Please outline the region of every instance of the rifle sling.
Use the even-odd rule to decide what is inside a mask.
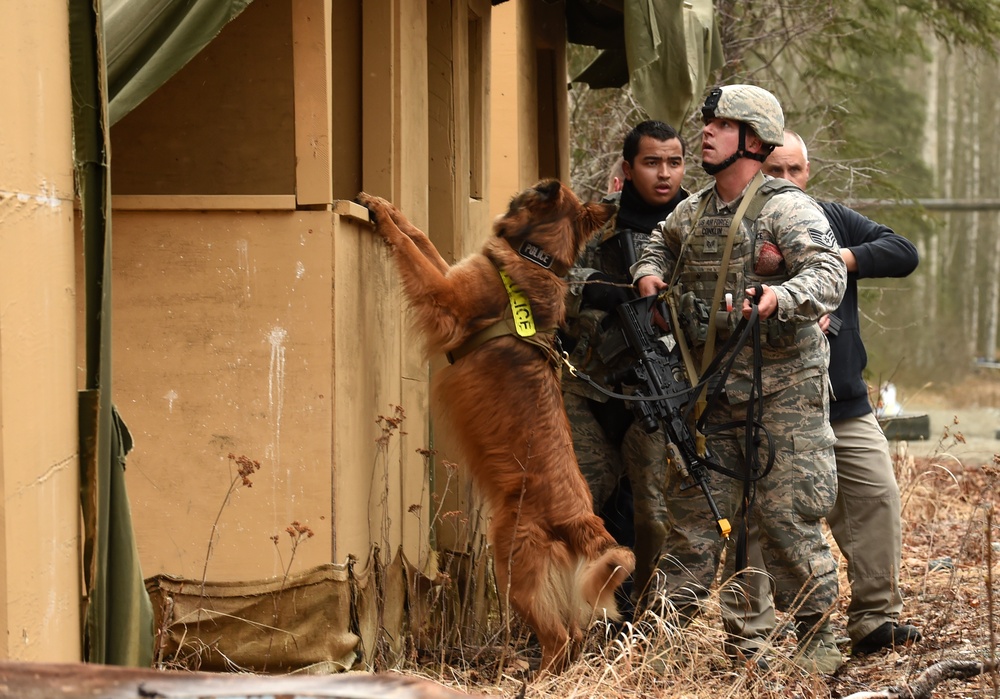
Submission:
[[[758,171],[749,186],[734,216],[728,231],[727,239],[710,310],[710,319],[714,319],[715,315],[723,296],[726,278],[737,231],[764,179],[763,173]],[[710,322],[709,324],[702,365],[702,373],[707,368],[713,356],[716,336],[716,322]],[[695,220],[692,224],[692,230],[697,222]],[[702,401],[705,395],[703,391],[701,398]]]

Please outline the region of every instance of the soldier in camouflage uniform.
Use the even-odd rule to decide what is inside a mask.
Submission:
[[[750,515],[758,525],[766,567],[774,579],[776,608],[793,613],[800,646],[795,662],[808,671],[832,673],[843,664],[827,616],[838,595],[837,566],[823,535],[820,521],[834,504],[837,492],[833,433],[828,420],[828,344],[816,321],[837,307],[846,287],[846,269],[827,220],[813,200],[786,181],[765,177],[760,170],[767,155],[783,142],[783,113],[773,94],[753,85],[731,85],[712,90],[703,107],[703,166],[715,183],[688,198],[658,227],[632,272],[641,295],[661,293],[676,282],[690,297],[711,326],[704,334],[687,328],[698,370],[705,371],[708,340],[700,344],[703,335],[726,337],[741,313],[749,318],[754,285],[762,285],[758,306],[762,335],[761,390],[764,411],[757,418],[767,430],[776,455],[771,472],[756,483]],[[682,489],[682,479],[671,469],[667,496],[672,515],[659,565],[663,591],[688,619],[700,606],[716,576],[724,547],[697,489]],[[708,426],[746,420],[754,372],[752,348],[744,347],[737,357],[722,394],[708,417]],[[743,428],[709,434],[708,446],[724,467],[744,475],[755,459],[747,457]],[[713,473],[712,489],[721,510],[740,532],[743,481]],[[759,650],[729,627],[730,645],[751,655]],[[717,284],[730,235],[732,248],[722,284]],[[732,294],[734,311],[727,313],[721,292]]]
[[[601,347],[612,332],[619,332],[614,313],[615,306],[630,299],[631,278],[628,270],[642,251],[654,227],[667,216],[688,193],[680,187],[684,174],[685,146],[675,130],[661,121],[644,121],[631,130],[624,140],[622,167],[624,178],[621,191],[607,198],[620,206],[616,217],[592,239],[570,273],[567,303],[567,329],[563,338],[573,364],[606,388],[620,392],[621,387],[607,385],[606,376],[624,368],[619,360],[608,365],[601,358]],[[625,402],[607,396],[565,371],[563,378],[564,401],[572,429],[575,452],[593,497],[596,511],[609,520],[609,529],[623,545],[634,546],[637,562],[633,587],[643,591],[650,576],[665,530],[666,509],[663,493],[665,456],[663,432],[648,434],[634,423]]]
[[[820,328],[826,330],[831,349],[830,375],[833,394],[831,401],[831,425],[837,438],[835,449],[838,483],[837,503],[826,518],[834,538],[847,563],[847,576],[851,589],[847,628],[854,656],[918,642],[923,638],[918,627],[898,621],[904,603],[898,586],[901,563],[901,503],[888,442],[872,411],[862,373],[868,358],[859,332],[858,279],[907,276],[918,266],[919,258],[915,245],[894,231],[838,203],[820,201],[820,206],[829,220],[848,271],[848,288],[837,312],[819,320]],[[768,575],[754,572],[745,576],[742,596],[721,596],[723,619],[742,628],[742,635],[766,640],[776,626]],[[764,173],[789,180],[805,191],[811,174],[806,144],[798,134],[786,130],[784,145],[775,149],[764,164]],[[748,544],[748,560],[754,569],[765,569],[752,527]],[[730,559],[726,559],[724,578],[734,573]]]

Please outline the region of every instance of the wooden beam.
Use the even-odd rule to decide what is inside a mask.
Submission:
[[[332,131],[331,99],[332,91],[331,66],[331,40],[332,0],[293,0],[292,21],[296,171],[296,197],[299,205],[331,204],[333,199],[331,151]]]
[[[295,195],[118,195],[112,197],[112,210],[148,211],[161,210],[219,210],[242,211],[286,210],[293,211],[297,208]]]

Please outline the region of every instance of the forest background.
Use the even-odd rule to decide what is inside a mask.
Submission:
[[[740,82],[756,83],[776,93],[784,108],[787,126],[800,133],[808,144],[812,175],[808,192],[817,198],[843,202],[904,235],[918,247],[921,260],[917,272],[905,279],[861,282],[862,332],[870,356],[867,380],[873,387],[892,380],[903,397],[950,391],[996,409],[1000,404],[1000,356],[997,349],[1000,326],[1000,168],[1000,3],[993,0],[718,0],[716,8],[725,61],[722,71],[710,77],[709,85]],[[591,89],[583,83],[571,84],[572,180],[583,197],[600,198],[627,129],[647,116],[628,89]],[[700,122],[696,107],[680,128],[689,148],[686,187],[693,191],[709,181],[699,166]],[[598,53],[594,48],[571,45],[570,76],[577,75]]]

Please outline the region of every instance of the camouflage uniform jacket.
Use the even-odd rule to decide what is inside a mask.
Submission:
[[[610,367],[600,358],[598,350],[612,333],[621,333],[620,326],[607,321],[607,312],[587,306],[583,299],[583,292],[586,280],[596,272],[603,272],[622,285],[631,285],[631,276],[620,242],[622,233],[627,231],[631,235],[636,256],[640,256],[649,240],[651,232],[618,227],[616,215],[592,237],[566,277],[569,283],[566,304],[567,319],[565,333],[576,343],[570,355],[570,362],[597,383],[610,389],[605,380],[608,374],[626,368],[627,363],[622,360],[612,361]],[[563,391],[606,403],[609,397],[565,371],[562,380]],[[620,204],[620,192],[604,197],[603,202]],[[687,191],[681,190],[683,196],[687,196]]]
[[[743,218],[737,231],[724,289],[733,294],[733,311],[728,314],[730,330],[740,319],[745,290],[757,283],[770,285],[777,297],[778,307],[773,319],[766,322],[772,326],[781,324],[787,342],[777,347],[763,342],[763,395],[769,395],[809,378],[827,372],[830,346],[815,321],[838,306],[846,288],[846,268],[829,224],[823,212],[810,197],[797,189],[773,194],[754,221]],[[711,304],[730,224],[744,194],[731,203],[720,203],[712,185],[687,198],[654,230],[647,248],[632,269],[633,279],[655,274],[669,281],[681,255],[677,277],[684,291],[692,291],[707,304]],[[725,388],[732,404],[748,400],[753,368],[752,347],[745,346],[735,362]],[[699,221],[693,221],[700,203],[706,196],[709,200]],[[693,349],[699,370],[703,365],[700,346]],[[779,254],[761,254],[768,249]]]

